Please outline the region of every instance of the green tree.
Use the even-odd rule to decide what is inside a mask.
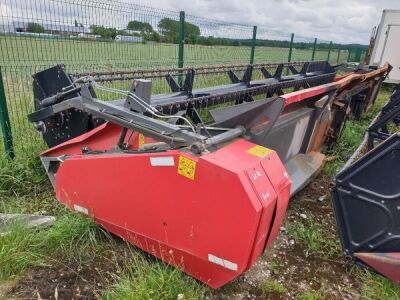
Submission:
[[[127,31],[123,30],[117,30],[117,35],[122,35],[126,36],[129,35]]]
[[[178,41],[179,33],[180,22],[169,18],[164,18],[159,21],[158,26],[159,29],[165,40],[165,41],[175,43]],[[190,36],[190,41],[195,41],[198,39],[196,38],[200,36],[200,28],[192,23],[186,22],[184,24],[185,35],[185,39],[189,38]]]
[[[193,34],[189,34],[187,38],[187,43],[192,44],[197,44],[198,42],[198,36],[197,36]]]
[[[137,31],[146,32],[148,33],[153,32],[153,28],[152,27],[149,23],[137,21],[135,19],[134,21],[130,21],[128,24],[127,29]]]
[[[115,38],[117,35],[117,29],[113,28],[107,28],[103,26],[92,25],[90,28],[91,28],[91,30],[92,34],[96,35],[100,35],[102,38],[107,39],[115,39]]]
[[[27,31],[33,33],[44,33],[45,31],[44,27],[41,25],[37,23],[30,22],[27,27]]]
[[[157,32],[153,31],[150,38],[151,41],[160,42],[160,36]]]

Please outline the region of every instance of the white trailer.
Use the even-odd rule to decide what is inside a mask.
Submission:
[[[400,83],[400,10],[383,10],[382,16],[375,39],[374,45],[369,63],[375,65],[382,66],[386,62],[390,63],[393,67],[385,82],[394,83]]]

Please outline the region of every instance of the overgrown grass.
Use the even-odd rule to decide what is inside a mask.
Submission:
[[[359,276],[363,283],[362,286],[361,295],[362,299],[368,300],[385,299],[396,300],[400,300],[400,285],[396,284],[381,276],[365,270],[362,270]]]
[[[283,294],[287,292],[287,290],[284,286],[284,285],[277,281],[278,280],[268,279],[259,284],[258,289],[263,292],[262,293],[266,295],[271,294]]]
[[[17,278],[30,268],[37,266],[51,266],[60,264],[71,265],[79,265],[88,258],[101,254],[118,256],[117,243],[112,237],[98,226],[92,220],[64,210],[52,227],[48,229],[35,230],[29,229],[21,223],[12,224],[6,230],[8,234],[0,235],[0,280],[8,280]],[[177,268],[171,267],[154,258],[148,259],[146,255],[128,246],[124,248],[131,250],[124,256],[123,263],[119,265],[120,258],[109,262],[115,264],[114,285],[105,290],[103,298],[107,299],[201,299],[205,291],[204,286],[200,284]]]
[[[356,269],[354,276],[358,277],[362,283],[361,292],[361,298],[367,300],[385,299],[396,300],[400,300],[400,285],[394,283],[380,275],[374,273],[364,269]]]
[[[0,155],[0,201],[13,196],[20,197],[36,195],[41,192],[47,183],[47,177],[44,171],[38,156],[41,148],[41,143],[32,142],[27,148],[23,155],[18,155],[14,160],[10,160],[4,155]]]
[[[306,242],[310,250],[315,252],[319,252],[322,250],[325,240],[323,236],[321,226],[318,224],[313,222],[309,222],[308,226],[301,223],[289,223],[287,226],[288,233],[297,240],[301,240]]]
[[[131,251],[128,260],[120,267],[120,271],[115,275],[115,284],[110,287],[102,296],[103,300],[126,299],[134,300],[157,299],[201,299],[205,291],[205,287],[194,280],[177,268],[171,267],[163,263],[150,259],[146,259],[145,255]]]
[[[295,240],[305,242],[307,246],[307,255],[310,254],[315,253],[325,258],[330,258],[335,256],[340,253],[339,243],[336,241],[336,237],[331,233],[325,231],[327,230],[323,230],[322,226],[311,219],[311,220],[306,221],[306,224],[301,223],[297,222],[296,223],[292,222],[287,224],[286,227],[288,234],[294,238]]]
[[[320,300],[325,299],[325,298],[322,291],[320,290],[316,290],[318,291],[312,291],[306,292],[302,294],[300,294],[297,298],[297,300]]]
[[[37,249],[41,243],[41,239],[39,234],[34,234],[21,224],[16,224],[9,227],[9,234],[0,236],[0,279],[5,280],[20,274],[30,267],[40,262],[42,258]]]
[[[383,105],[388,99],[391,92],[390,87],[384,86],[378,96],[375,104],[368,112],[363,114],[359,121],[353,119],[347,120],[338,143],[334,146],[332,150],[327,151],[326,155],[332,157],[326,164],[323,170],[323,174],[330,177],[334,176],[339,170],[345,162],[362,142],[365,132],[365,131],[372,120],[380,110]]]
[[[30,267],[40,265],[46,261],[53,260],[60,262],[66,262],[71,259],[78,259],[82,256],[96,250],[99,246],[99,241],[108,235],[90,219],[82,217],[73,213],[67,213],[59,217],[51,228],[39,230],[29,229],[22,223],[16,223],[12,224],[3,231],[7,233],[0,236],[0,279],[10,279],[21,274]]]

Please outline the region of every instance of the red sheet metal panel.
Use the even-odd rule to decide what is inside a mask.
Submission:
[[[104,125],[96,132],[92,132],[47,151],[45,156],[56,156],[67,153],[71,155],[59,166],[56,177],[56,194],[59,201],[80,212],[88,215],[107,229],[166,262],[179,267],[196,278],[215,288],[223,285],[236,277],[249,268],[263,251],[267,242],[275,236],[284,216],[289,198],[290,182],[276,152],[240,139],[214,152],[196,156],[188,152],[173,150],[156,153],[133,154],[109,153],[81,155],[81,146],[90,146],[93,150],[106,149],[112,145],[111,140],[115,141],[119,132],[116,125]],[[103,137],[111,137],[114,133],[114,139]]]
[[[116,142],[121,131],[121,127],[115,124],[107,122],[88,132],[45,151],[40,155],[45,156],[49,156],[72,155],[82,153],[82,147],[84,146],[90,149],[97,150],[110,150],[116,146]],[[145,136],[139,133],[128,130],[124,142],[128,142],[132,145],[132,149],[137,149],[144,143],[151,143],[158,142],[153,139]]]
[[[400,283],[400,253],[396,252],[397,253],[355,253],[354,256],[358,258],[373,269],[397,283]]]

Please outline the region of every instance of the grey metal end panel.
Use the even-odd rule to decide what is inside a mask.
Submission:
[[[317,174],[322,167],[325,156],[318,152],[312,152],[308,154],[299,154],[295,156],[286,163],[285,166],[289,176],[292,182],[291,189],[291,197],[307,185]]]
[[[141,79],[136,79],[138,80],[134,80],[131,86],[130,92],[138,97],[146,103],[150,105],[151,100],[152,82],[151,80]],[[125,107],[128,108],[141,112],[146,112],[146,108],[142,107],[144,106],[137,103],[139,102],[133,100],[128,96],[126,99],[125,103]]]
[[[283,162],[285,163],[296,155],[300,153],[304,140],[311,117],[315,109],[311,108],[303,108],[280,116],[271,131],[266,140],[262,145],[275,150]]]
[[[60,161],[61,158],[56,157],[52,157],[40,156],[40,159],[45,170],[54,189],[55,189],[55,183],[56,177],[55,179],[55,174],[58,168]]]
[[[280,98],[267,98],[262,100],[254,101],[212,110],[210,112],[213,118],[216,122],[215,126],[226,127],[235,127],[239,125],[244,126],[247,130],[246,134],[250,139],[254,143],[262,145],[265,144],[270,132],[283,109],[284,105],[284,99],[279,97]]]

